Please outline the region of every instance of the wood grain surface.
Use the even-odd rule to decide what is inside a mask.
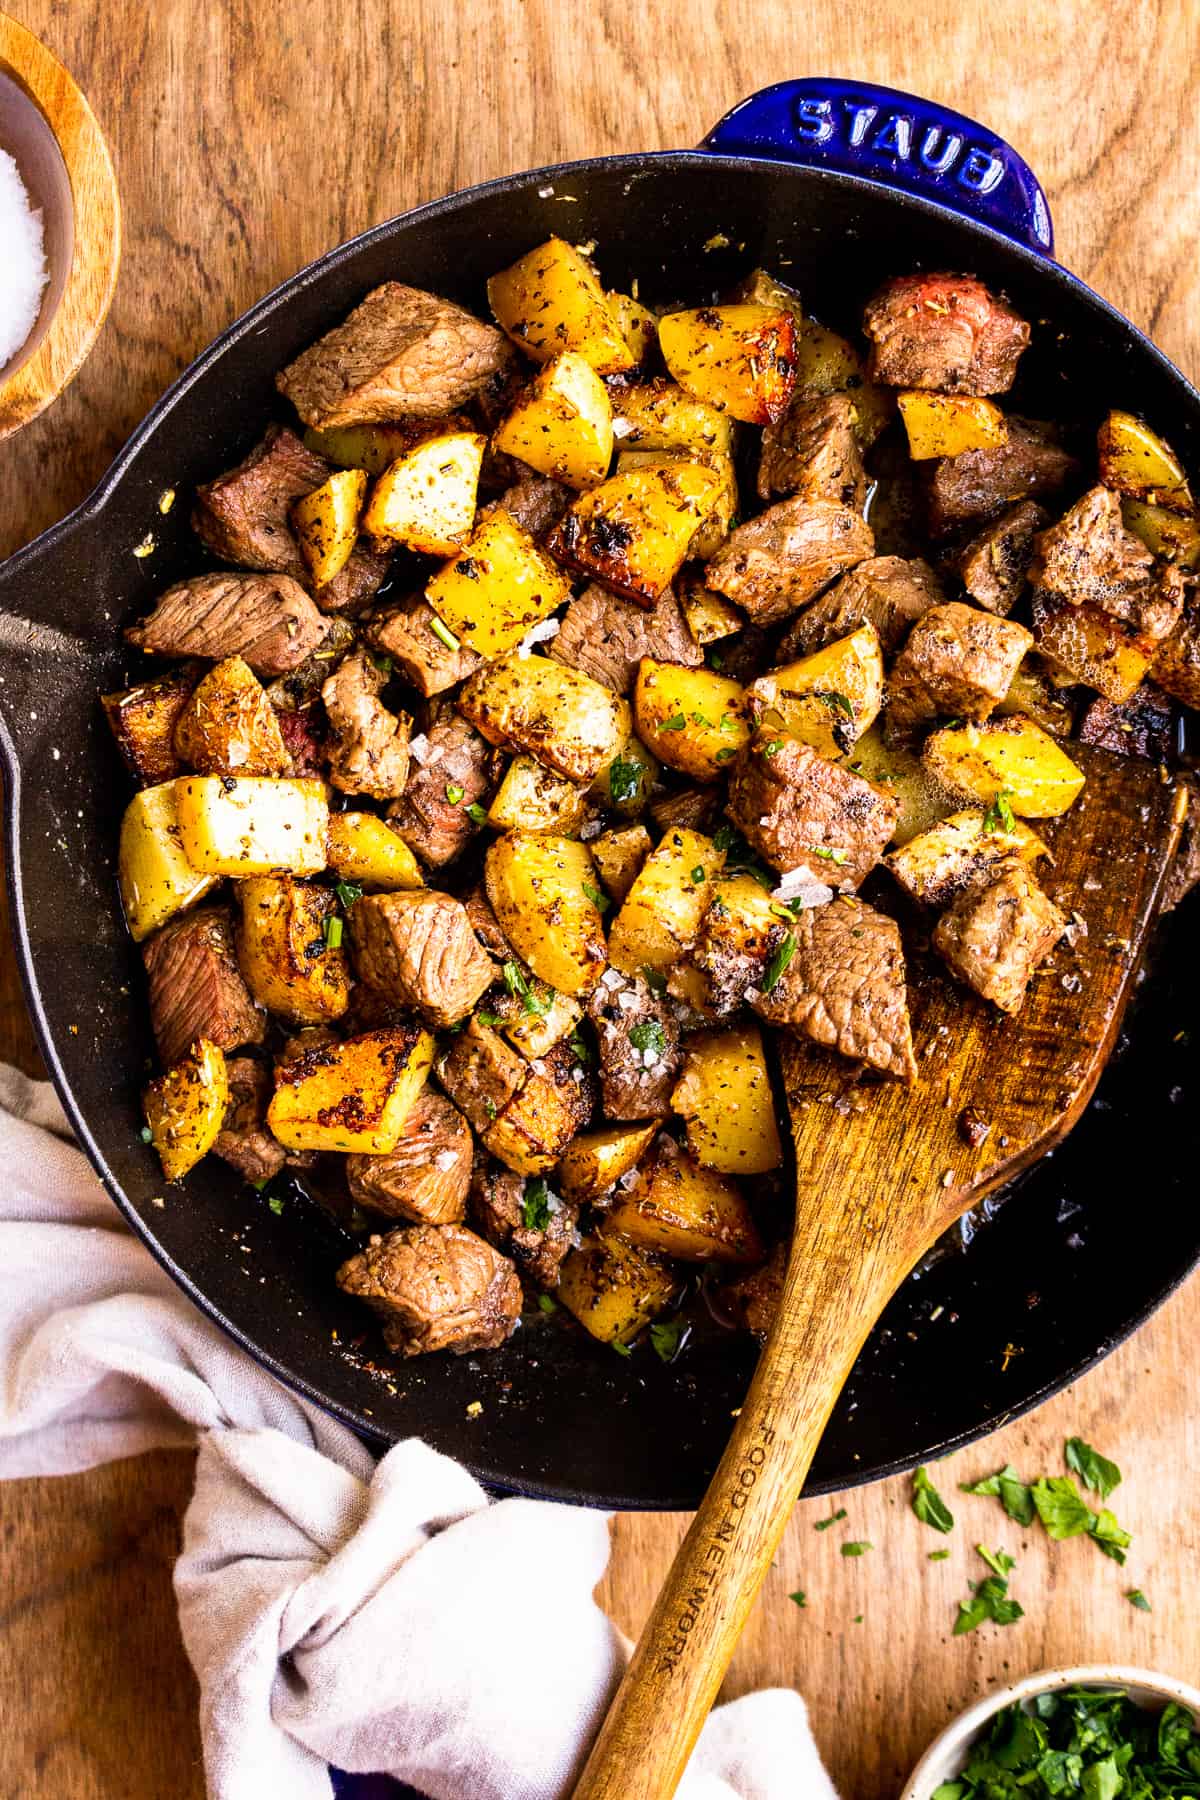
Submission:
[[[0,555],[15,548],[77,504],[167,382],[244,306],[337,240],[393,213],[472,181],[565,157],[693,143],[735,100],[787,74],[846,73],[926,92],[994,125],[1028,157],[1050,192],[1061,257],[1147,329],[1194,378],[1200,373],[1200,12],[1180,0],[1152,6],[880,0],[868,13],[826,0],[788,9],[751,0],[641,0],[569,10],[546,0],[458,8],[444,0],[361,0],[351,9],[314,2],[111,0],[102,10],[46,0],[8,1],[79,79],[112,142],[125,207],[125,263],[114,306],[94,353],[62,400],[0,452]],[[1119,1659],[1197,1677],[1200,1637],[1190,1578],[1200,1549],[1200,1421],[1194,1397],[1200,1286],[1193,1282],[1100,1368],[1034,1415],[938,1467],[960,1528],[944,1541],[912,1517],[905,1479],[798,1507],[725,1685],[729,1696],[769,1683],[798,1685],[809,1700],[819,1741],[845,1800],[891,1800],[932,1731],[988,1685],[1053,1662]],[[161,1454],[69,1480],[0,1486],[0,1792],[25,1800],[195,1800],[202,1796],[194,1685],[176,1631],[168,1575],[190,1479],[190,1458]],[[1026,1473],[1060,1468],[1062,1439],[1079,1432],[1127,1468],[1117,1512],[1136,1537],[1126,1572],[1079,1540],[1056,1546],[1010,1525],[993,1502],[957,1496],[954,1485],[1012,1460]],[[625,1630],[638,1629],[688,1521],[682,1517],[624,1516],[602,1597]],[[969,1546],[980,1539],[1018,1555],[1012,1590],[1028,1614],[1016,1627],[951,1638],[957,1601],[983,1570]],[[10,955],[0,956],[0,1054],[36,1065]],[[844,1503],[848,1518],[825,1533],[812,1526]],[[1155,1608],[1144,1615],[1122,1596],[1136,1584]],[[875,1546],[858,1559],[838,1554],[845,1538]]]

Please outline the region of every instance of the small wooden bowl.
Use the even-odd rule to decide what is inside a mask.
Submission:
[[[24,26],[0,12],[0,144],[15,156],[32,201],[43,213],[46,255],[50,276],[34,331],[0,377],[0,439],[7,437],[41,413],[69,384],[86,358],[105,319],[116,284],[121,244],[121,215],[116,178],[106,142],[88,102],[66,69]]]

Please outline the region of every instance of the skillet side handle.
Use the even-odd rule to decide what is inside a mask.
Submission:
[[[985,225],[1048,257],[1053,255],[1053,230],[1046,195],[1026,161],[993,131],[939,103],[871,83],[816,77],[778,83],[747,98],[725,115],[709,133],[699,148],[722,155],[762,158],[839,171],[930,200]]]

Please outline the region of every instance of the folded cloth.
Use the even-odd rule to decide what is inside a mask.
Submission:
[[[199,1457],[175,1580],[184,1641],[200,1682],[205,1767],[213,1800],[330,1800],[330,1769],[389,1774],[436,1800],[552,1800],[568,1795],[624,1665],[627,1646],[591,1597],[608,1559],[607,1517],[595,1511],[513,1498],[492,1502],[467,1471],[416,1439],[399,1443],[377,1463],[349,1430],[278,1383],[211,1325],[172,1284],[125,1225],[73,1142],[52,1090],[0,1066],[0,1477],[66,1474],[156,1447],[196,1445]],[[718,1708],[707,1725],[679,1792],[682,1800],[835,1800],[797,1693],[771,1689]]]

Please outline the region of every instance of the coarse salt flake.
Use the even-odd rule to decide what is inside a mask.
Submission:
[[[0,288],[0,370],[8,363],[26,343],[37,322],[48,277],[44,251],[44,232],[41,211],[33,207],[16,163],[10,155],[0,149],[0,240],[5,250],[5,273]]]
[[[408,748],[410,756],[421,766],[425,766],[429,758],[429,740],[425,733],[420,733],[410,740]]]

